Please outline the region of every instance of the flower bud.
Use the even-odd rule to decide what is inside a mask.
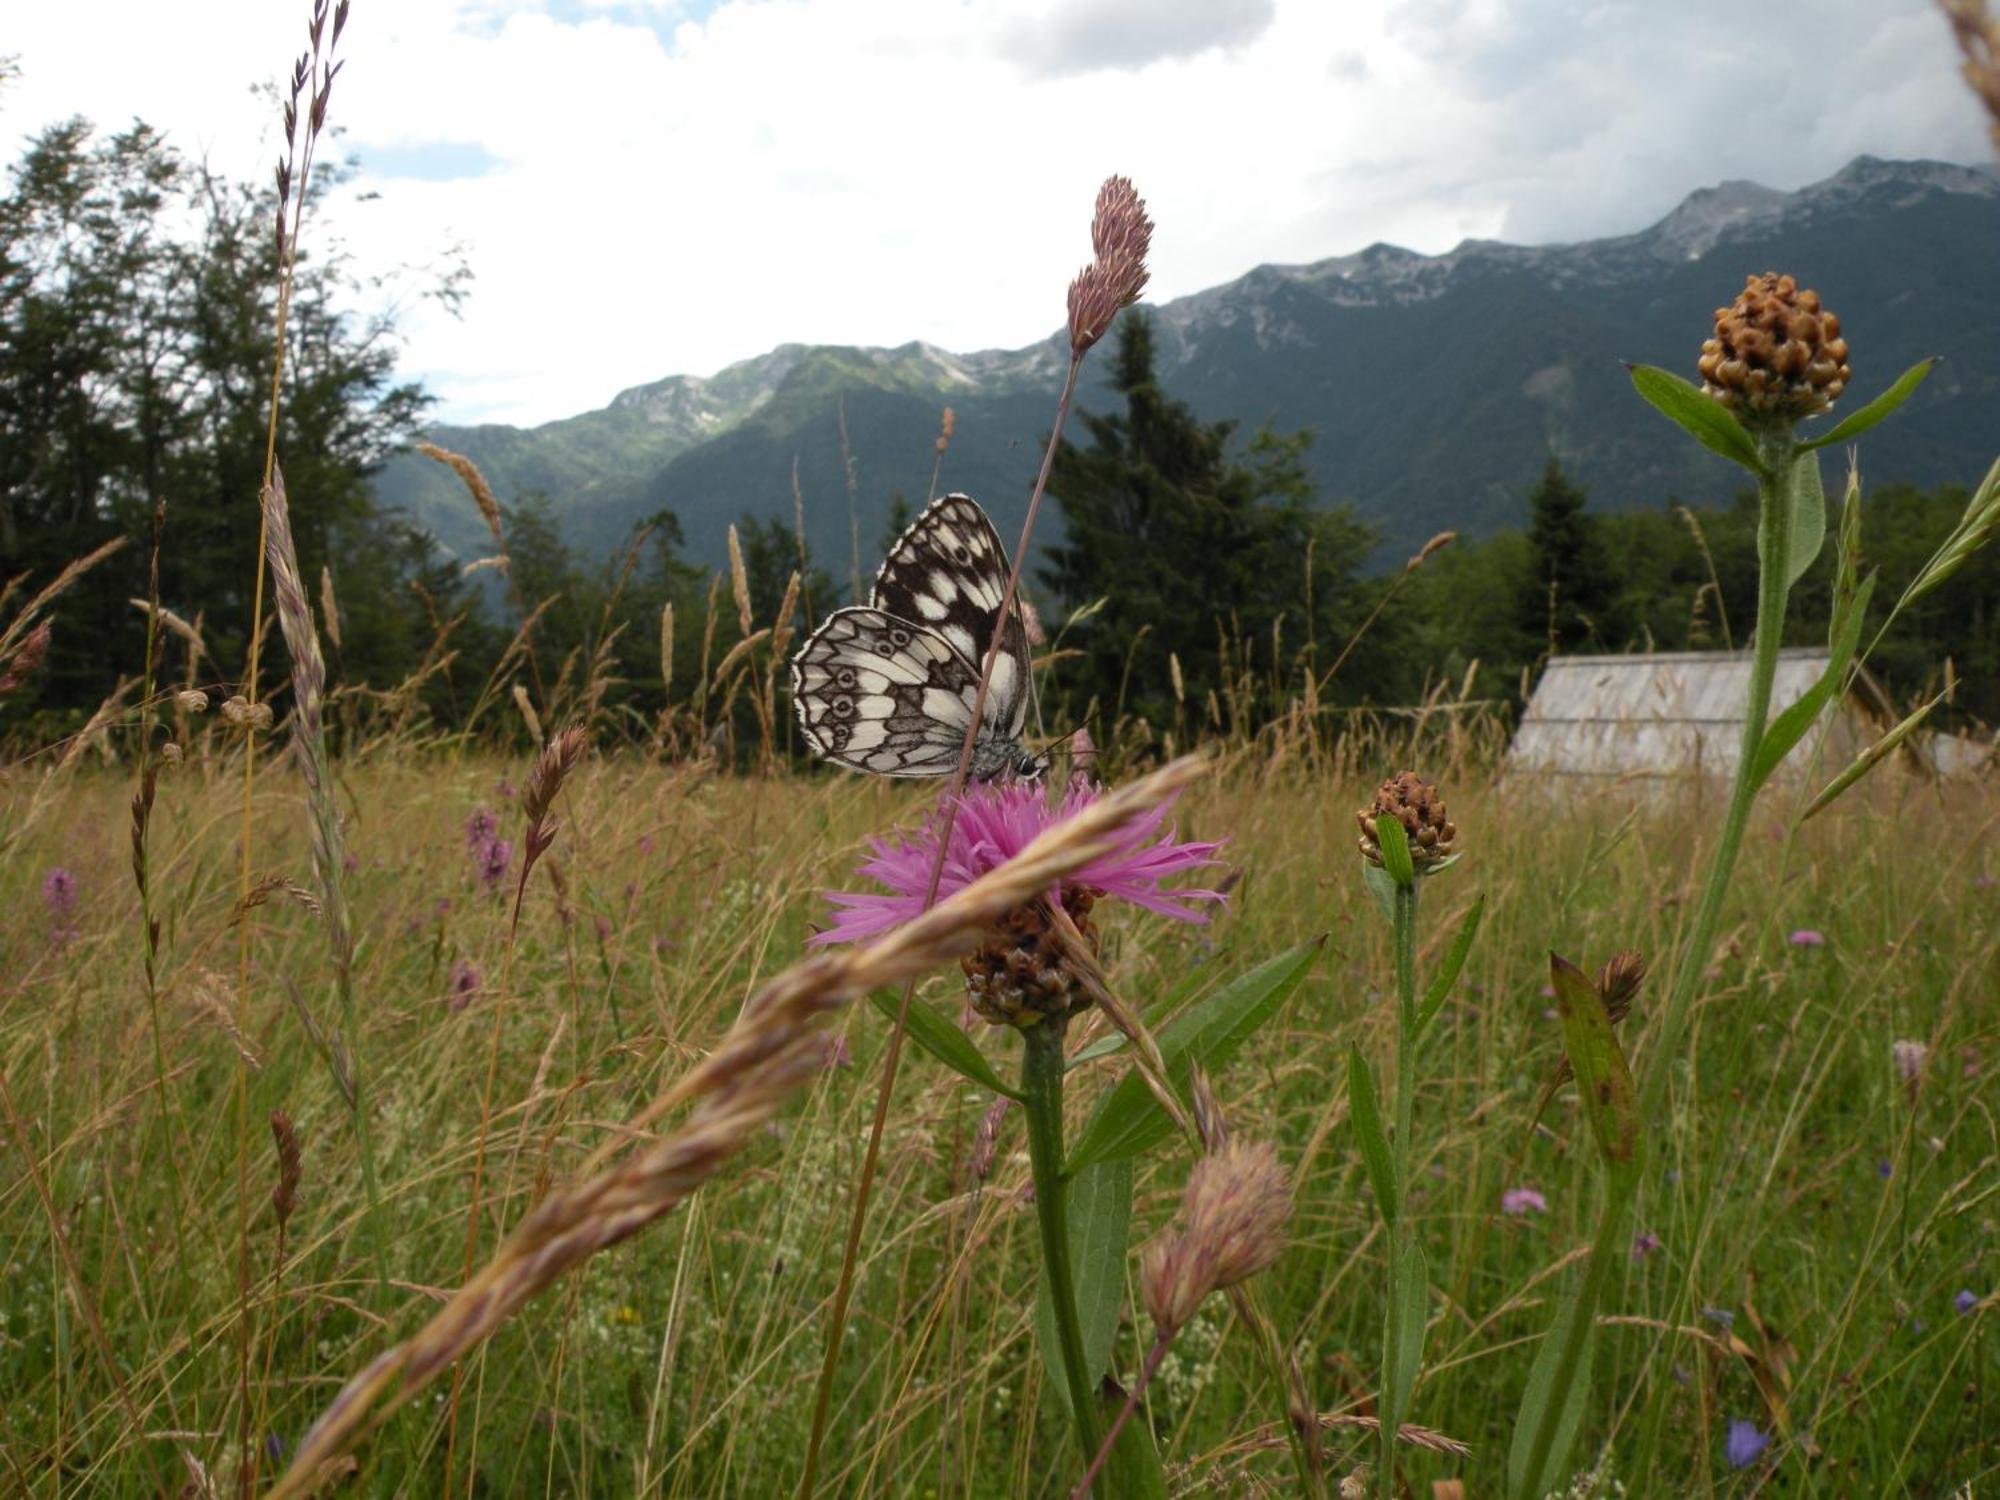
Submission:
[[[1404,771],[1382,783],[1368,807],[1357,811],[1360,853],[1373,865],[1382,866],[1382,855],[1377,839],[1376,822],[1383,816],[1392,816],[1404,827],[1415,872],[1422,876],[1451,855],[1457,835],[1456,825],[1448,820],[1444,802],[1434,786],[1412,772]]]
[[[1747,278],[1745,289],[1731,306],[1715,311],[1715,335],[1704,343],[1698,366],[1705,390],[1750,425],[1786,424],[1828,411],[1851,379],[1847,341],[1841,337],[1839,317],[1823,309],[1817,292],[1799,289],[1793,277],[1769,272]]]
[[[175,693],[175,703],[178,710],[183,713],[198,715],[206,712],[211,704],[206,692],[196,689],[188,689]]]

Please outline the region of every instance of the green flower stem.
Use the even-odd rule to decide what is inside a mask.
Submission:
[[[1393,1500],[1395,1494],[1396,1436],[1405,1415],[1403,1395],[1413,1386],[1416,1371],[1401,1371],[1400,1365],[1406,1334],[1401,1322],[1407,1289],[1400,1284],[1409,1263],[1406,1251],[1412,1237],[1408,1213],[1409,1186],[1414,1168],[1413,1130],[1418,1014],[1415,973],[1417,882],[1413,880],[1395,885],[1392,908],[1392,940],[1397,992],[1397,1078],[1395,1104],[1394,1181],[1388,1256],[1388,1286],[1384,1329],[1384,1400],[1381,1411],[1378,1487],[1383,1500]]]
[[[1551,1382],[1551,1397],[1541,1409],[1526,1470],[1529,1476],[1544,1476],[1525,1493],[1539,1495],[1548,1487],[1543,1471],[1563,1423],[1570,1388],[1579,1376],[1587,1380],[1590,1372],[1583,1362],[1594,1326],[1597,1307],[1602,1301],[1626,1235],[1626,1221],[1636,1194],[1636,1178],[1610,1182],[1582,1287],[1574,1304],[1564,1307],[1550,1336],[1561,1340],[1560,1351]]]
[[[1064,1022],[1047,1020],[1023,1030],[1022,1084],[1037,1216],[1048,1283],[1079,1447],[1086,1466],[1094,1460],[1101,1440],[1098,1407],[1087,1367],[1075,1298],[1066,1213],[1067,1185],[1062,1178],[1063,1146]]]
[[[1642,1129],[1658,1120],[1685,1036],[1693,1003],[1712,948],[1757,791],[1753,770],[1766,728],[1790,585],[1787,564],[1792,516],[1785,481],[1794,447],[1789,429],[1759,435],[1759,455],[1765,470],[1759,477],[1759,600],[1753,647],[1753,661],[1740,750],[1720,837],[1711,856],[1706,881],[1657,1036],[1647,1053],[1638,1097]],[[1562,1341],[1556,1373],[1535,1439],[1535,1461],[1528,1468],[1531,1476],[1545,1460],[1573,1380],[1589,1375],[1580,1362],[1638,1193],[1610,1184],[1590,1264],[1571,1316],[1560,1319],[1549,1335]]]
[[[1791,524],[1789,497],[1782,490],[1793,446],[1789,429],[1763,435],[1758,446],[1768,472],[1759,478],[1759,593],[1752,668],[1739,754],[1719,842],[1714,850],[1694,923],[1640,1087],[1640,1118],[1649,1122],[1656,1120],[1683,1043],[1690,1013],[1715,937],[1757,790],[1752,771],[1766,728],[1788,597],[1787,558]]]

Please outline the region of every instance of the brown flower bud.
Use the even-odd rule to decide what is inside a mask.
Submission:
[[[1769,272],[1747,278],[1745,289],[1731,306],[1715,311],[1715,335],[1704,343],[1698,367],[1706,391],[1752,426],[1794,422],[1826,412],[1851,380],[1847,341],[1841,337],[1839,317],[1823,309],[1817,292],[1799,289],[1793,277]]]
[[[1140,1280],[1142,1299],[1158,1330],[1170,1334],[1185,1325],[1209,1293],[1241,1283],[1271,1265],[1283,1250],[1283,1231],[1291,1209],[1290,1186],[1270,1144],[1237,1140],[1196,1162],[1184,1193],[1179,1225],[1158,1235],[1144,1251]]]
[[[1626,1017],[1646,975],[1646,960],[1634,950],[1621,950],[1604,964],[1596,977],[1596,987],[1609,1019],[1615,1025]]]
[[[209,707],[210,701],[208,695],[203,691],[196,689],[182,690],[174,695],[177,710],[189,714],[198,714],[205,713]]]
[[[1369,806],[1356,812],[1360,833],[1359,848],[1364,858],[1378,867],[1383,863],[1375,825],[1382,816],[1392,816],[1404,827],[1415,872],[1422,875],[1452,854],[1458,829],[1447,817],[1444,801],[1434,786],[1410,771],[1402,772],[1381,784]]]
[[[1062,1020],[1088,1005],[1092,997],[1083,978],[1072,970],[1046,908],[1038,901],[1016,908],[992,927],[978,948],[960,959],[969,1001],[978,1014],[990,1024],[1028,1027],[1047,1019]],[[1095,948],[1097,934],[1088,917],[1096,894],[1085,888],[1063,892],[1064,910],[1088,946]]]

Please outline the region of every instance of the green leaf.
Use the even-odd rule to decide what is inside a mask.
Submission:
[[[1508,1458],[1508,1491],[1518,1500],[1535,1500],[1561,1488],[1567,1479],[1567,1456],[1588,1406],[1596,1338],[1595,1317],[1579,1330],[1580,1295],[1573,1291],[1563,1302],[1558,1317],[1543,1340],[1530,1371],[1515,1425]],[[1566,1390],[1561,1393],[1562,1407],[1553,1435],[1539,1467],[1530,1472],[1535,1435],[1556,1395],[1553,1389],[1565,1343],[1580,1336],[1583,1343]]]
[[[1408,1415],[1410,1397],[1421,1365],[1428,1310],[1428,1267],[1420,1244],[1413,1234],[1409,1236],[1398,1260],[1391,1296],[1395,1298],[1398,1312],[1397,1340],[1393,1348],[1385,1350],[1383,1421],[1399,1427]]]
[[[1122,1428],[1103,1469],[1103,1483],[1097,1493],[1123,1500],[1167,1500],[1169,1490],[1142,1396],[1140,1406]],[[1126,1393],[1113,1382],[1101,1388],[1102,1427],[1106,1431],[1124,1407]]]
[[[1382,868],[1396,886],[1406,888],[1413,885],[1416,877],[1406,832],[1398,819],[1391,815],[1385,814],[1376,819],[1377,841],[1380,848]]]
[[[1826,529],[1826,506],[1818,455],[1814,452],[1802,450],[1795,454],[1777,487],[1777,502],[1786,508],[1789,520],[1784,565],[1788,590],[1810,568],[1823,547]]]
[[[1395,1166],[1382,1117],[1372,1066],[1355,1045],[1350,1044],[1348,1059],[1349,1113],[1354,1132],[1378,1207],[1386,1223],[1393,1228],[1395,1197]]]
[[[1264,962],[1208,997],[1188,1007],[1159,1030],[1156,1037],[1171,1082],[1184,1099],[1194,1063],[1213,1071],[1223,1067],[1296,989],[1315,963],[1326,940],[1324,936]],[[1136,1070],[1128,1070],[1100,1101],[1070,1156],[1064,1172],[1073,1176],[1090,1164],[1131,1158],[1170,1134],[1174,1126]]]
[[[1851,606],[1834,625],[1842,633],[1833,643],[1828,667],[1808,691],[1773,719],[1760,742],[1752,773],[1752,786],[1762,786],[1819,718],[1842,686],[1858,642],[1868,602],[1878,575],[1871,573],[1861,586]]]
[[[1594,984],[1573,964],[1552,952],[1549,965],[1568,1055],[1576,1076],[1579,1096],[1615,1189],[1635,1182],[1643,1159],[1643,1142],[1636,1090],[1606,1010]]]
[[[1147,1008],[1146,1016],[1148,1020],[1157,1015],[1171,1015],[1197,989],[1214,975],[1217,966],[1215,958],[1211,957],[1190,970],[1164,999]],[[1129,1045],[1123,1033],[1115,1031],[1099,1038],[1070,1056],[1065,1063],[1065,1072],[1072,1071],[1082,1065],[1116,1053]]]
[[[1822,791],[1808,807],[1801,818],[1802,822],[1816,815],[1846,791],[1907,740],[1945,697],[1941,693],[1912,713],[1880,740],[1863,750],[1853,763]]]
[[[1722,404],[1685,379],[1657,367],[1638,365],[1627,367],[1637,393],[1706,447],[1760,476],[1766,473],[1753,438]]]
[[[1427,1028],[1441,1008],[1462,971],[1483,919],[1485,898],[1482,893],[1469,909],[1462,920],[1443,964],[1431,981],[1421,1003],[1418,1019],[1419,1033]]]
[[[1384,869],[1363,857],[1362,862],[1364,887],[1380,909],[1385,920],[1394,921],[1395,882]]]
[[[1088,1378],[1093,1388],[1109,1365],[1125,1291],[1125,1264],[1133,1188],[1133,1169],[1130,1160],[1093,1164],[1066,1180],[1066,1217],[1073,1281]],[[1053,1299],[1045,1276],[1038,1278],[1037,1327],[1049,1386],[1055,1391],[1066,1415],[1071,1407],[1055,1320]]]
[[[1878,424],[1900,407],[1927,377],[1937,360],[1933,355],[1906,370],[1888,389],[1865,405],[1850,413],[1826,433],[1805,443],[1806,449],[1817,449],[1850,440]]]
[[[913,997],[907,1012],[906,1034],[920,1047],[972,1082],[1017,1102],[1024,1100],[1021,1090],[1003,1080],[968,1036],[953,1022],[933,1007]],[[875,992],[870,998],[875,1007],[893,1024],[897,1018],[900,996],[887,992]]]

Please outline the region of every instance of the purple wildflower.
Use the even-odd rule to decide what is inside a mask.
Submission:
[[[466,848],[476,854],[497,837],[498,823],[495,814],[488,808],[481,806],[470,815],[465,826]]]
[[[1878,1177],[1887,1180],[1893,1176],[1893,1165],[1888,1159],[1878,1159],[1877,1170]]]
[[[1543,1192],[1531,1187],[1517,1187],[1506,1190],[1503,1194],[1501,1202],[1502,1210],[1509,1215],[1522,1216],[1532,1213],[1546,1213],[1549,1207]]]
[[[1769,1445],[1769,1438],[1759,1430],[1752,1421],[1737,1419],[1730,1422],[1725,1445],[1725,1455],[1732,1468],[1743,1469],[1755,1463]]]
[[[1974,888],[1983,890],[1991,889],[1998,883],[1993,875],[1983,873],[1974,880]]]
[[[478,969],[467,958],[461,957],[455,961],[450,973],[447,1009],[453,1013],[461,1012],[480,991],[482,982]]]
[[[495,888],[504,880],[510,868],[514,847],[511,841],[493,838],[475,851],[475,866],[482,881],[490,888]]]
[[[1978,1306],[1981,1299],[1969,1289],[1962,1289],[1954,1296],[1953,1303],[1955,1311],[1961,1316],[1969,1316]]]
[[[1823,933],[1814,929],[1803,928],[1791,931],[1787,940],[1792,947],[1817,948],[1825,945],[1826,939]]]
[[[64,943],[78,936],[80,931],[71,922],[77,902],[76,878],[66,867],[57,866],[49,869],[42,883],[42,896],[50,918],[51,940],[58,944]]]
[[[1649,1231],[1640,1233],[1635,1239],[1631,1253],[1634,1260],[1641,1260],[1662,1248],[1662,1242],[1658,1236]]]
[[[1043,832],[1076,815],[1097,800],[1100,788],[1082,779],[1073,782],[1059,804],[1051,807],[1046,791],[1030,784],[972,785],[960,797],[945,852],[936,898],[942,900],[1014,857]],[[1187,922],[1204,922],[1207,914],[1197,903],[1224,901],[1222,893],[1204,889],[1165,889],[1164,882],[1173,876],[1215,866],[1218,842],[1179,841],[1172,830],[1160,831],[1169,807],[1163,805],[1135,819],[1117,836],[1116,848],[1064,879],[1064,889],[1090,890]],[[872,855],[856,871],[888,887],[890,893],[829,892],[826,899],[837,909],[831,926],[808,941],[820,945],[858,941],[878,936],[920,915],[937,851],[941,818],[935,814],[913,837],[871,838]]]

